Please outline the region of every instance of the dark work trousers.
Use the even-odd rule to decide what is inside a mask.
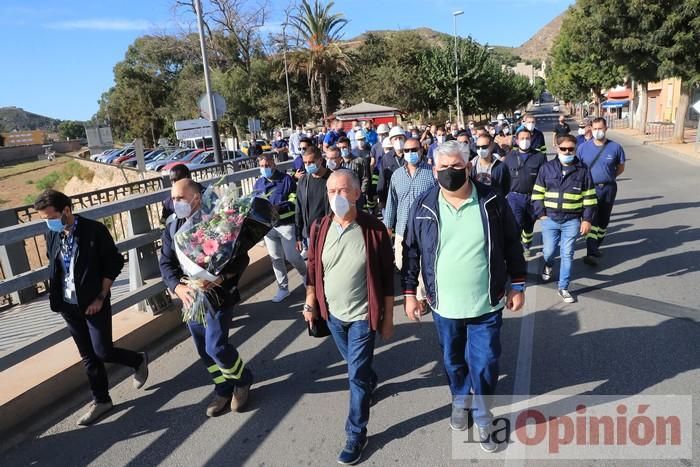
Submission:
[[[586,237],[587,249],[587,255],[597,254],[600,246],[605,238],[617,192],[617,183],[607,183],[605,184],[595,184],[597,199],[597,215],[590,232]]]
[[[514,192],[510,192],[506,197],[521,232],[521,242],[525,248],[530,248],[533,238],[534,223],[535,221],[531,203],[531,197],[529,194],[525,194]]]
[[[75,342],[85,367],[91,391],[95,402],[99,403],[111,401],[108,391],[108,379],[104,363],[115,363],[136,369],[141,365],[143,358],[139,353],[129,350],[114,347],[112,339],[112,312],[110,303],[106,302],[100,312],[88,316],[75,305],[65,304],[67,311],[61,312],[69,331]]]
[[[227,307],[221,310],[209,311],[205,314],[206,326],[190,320],[187,325],[192,336],[198,353],[215,383],[215,392],[222,397],[231,397],[236,385],[246,385],[252,383],[252,373],[245,366],[236,348],[228,342],[229,331],[233,313],[233,307]]]

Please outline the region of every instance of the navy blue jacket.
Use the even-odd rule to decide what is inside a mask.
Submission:
[[[561,223],[571,219],[583,218],[584,221],[593,222],[597,212],[597,202],[596,191],[588,168],[576,156],[574,165],[567,167],[566,175],[563,175],[564,167],[558,158],[548,162],[541,167],[536,180],[531,198],[534,215],[538,218],[546,215],[551,219]]]
[[[524,285],[527,269],[520,240],[520,232],[513,215],[504,197],[490,187],[472,180],[477,191],[486,241],[485,247],[489,265],[489,301],[492,306],[496,306],[505,294],[506,283],[510,277],[512,285]],[[408,227],[403,243],[403,259],[402,282],[405,295],[415,295],[421,268],[426,289],[428,301],[433,308],[439,308],[438,299],[436,273],[437,260],[440,241],[440,219],[438,201],[441,187],[437,186],[424,193],[415,200],[410,212]]]
[[[280,216],[280,219],[277,225],[286,225],[294,223],[296,200],[296,194],[297,186],[292,176],[275,169],[272,175],[269,179],[265,177],[258,178],[254,184],[253,189],[253,193],[258,197],[265,196],[277,210]]]
[[[173,236],[184,223],[186,219],[174,219],[168,223],[163,231],[161,239],[162,243],[161,254],[159,260],[159,268],[165,284],[173,292],[177,286],[185,275],[181,268],[179,261],[176,254],[173,242]],[[215,288],[222,296],[224,306],[232,306],[240,300],[240,294],[238,290],[238,284],[240,277],[247,266],[249,262],[249,257],[246,249],[240,253],[225,266],[221,273],[221,275],[224,279],[220,287]]]
[[[547,161],[546,155],[531,148],[527,153],[528,157],[523,162],[520,151],[516,148],[511,150],[502,160],[509,172],[510,178],[510,192],[514,192],[524,194],[531,194],[537,175],[540,169]]]

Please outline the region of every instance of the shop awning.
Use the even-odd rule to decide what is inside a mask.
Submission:
[[[622,100],[609,100],[603,103],[602,102],[602,107],[605,108],[620,108],[624,107],[629,106],[629,99],[626,99]]]

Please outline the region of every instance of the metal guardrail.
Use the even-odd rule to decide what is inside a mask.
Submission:
[[[674,124],[669,122],[647,122],[647,141],[658,142],[664,141],[671,140],[673,133]]]
[[[163,179],[154,179],[97,191],[106,192],[112,190],[124,194],[131,190],[152,189],[160,184],[160,188],[150,192],[129,195],[114,199],[109,196],[95,195],[95,192],[77,196],[74,205],[82,207],[76,211],[86,218],[104,221],[115,219],[112,231],[119,226],[115,240],[120,251],[128,254],[131,295],[113,305],[116,310],[126,308],[121,302],[125,300],[140,302],[166,289],[160,278],[155,286],[150,280],[159,277],[156,248],[160,238],[160,206],[170,191],[163,187]],[[49,272],[46,266],[45,241],[46,228],[44,222],[36,219],[36,213],[28,212],[25,206],[26,217],[24,221],[8,227],[0,228],[0,266],[5,279],[0,281],[0,297],[5,298],[6,306],[29,301],[35,297],[40,286],[45,290]],[[218,175],[210,179],[200,181],[205,186],[217,181],[223,176],[226,182],[240,188],[242,194],[249,194],[259,174],[256,168]],[[29,267],[30,262],[26,250],[26,243],[37,240],[32,249],[42,260]],[[293,164],[289,161],[278,164],[280,170],[289,170]],[[200,176],[212,175],[211,169],[203,172],[195,171]],[[223,167],[222,172],[236,167]]]

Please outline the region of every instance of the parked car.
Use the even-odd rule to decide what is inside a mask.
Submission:
[[[185,164],[190,170],[194,170],[216,165],[215,156],[213,149],[200,154],[190,162]],[[240,151],[236,151],[222,150],[222,157],[224,162],[232,161],[238,159],[246,158],[247,156]]]
[[[200,154],[205,151],[202,149],[198,149],[192,151],[181,157],[172,158],[159,170],[163,173],[167,173],[170,169],[176,165],[183,164],[190,162]]]
[[[133,150],[133,147],[125,147],[119,151],[115,152],[106,157],[103,157],[101,161],[108,164],[112,164],[114,160],[132,150]]]
[[[271,144],[267,141],[262,139],[258,139],[254,141],[259,145],[261,146],[263,151],[269,151],[272,149]],[[248,141],[243,141],[241,144],[241,152],[242,152],[247,155],[248,154],[248,150],[252,142]]]
[[[558,105],[554,105],[552,110],[554,111],[552,112],[560,112],[560,105],[556,104]]]
[[[135,149],[131,149],[120,156],[114,159],[111,163],[114,165],[119,165],[123,162],[124,162],[133,158],[135,158]]]
[[[118,149],[109,149],[99,153],[93,154],[90,156],[90,160],[95,161],[97,162],[99,159],[113,152],[118,151]]]
[[[190,148],[183,148],[169,154],[165,154],[165,153],[155,157],[152,161],[146,164],[146,170],[161,171],[164,166],[170,162],[174,161],[179,160],[198,150]]]
[[[173,153],[172,149],[164,148],[158,148],[145,154],[144,155],[144,162],[147,164],[152,161],[154,161],[156,157],[160,156],[162,153],[167,155]],[[137,167],[137,159],[133,158],[121,163],[122,166],[131,167]]]

